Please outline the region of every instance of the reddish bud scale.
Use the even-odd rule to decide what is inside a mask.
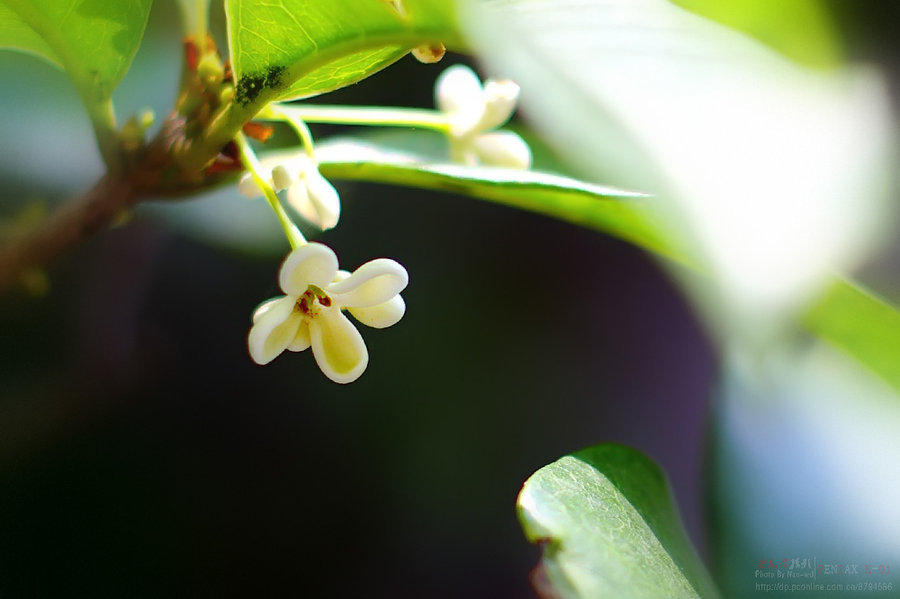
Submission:
[[[270,125],[266,125],[252,121],[243,125],[242,129],[245,134],[252,138],[264,143],[274,134],[274,127]]]
[[[208,174],[242,170],[242,165],[239,159],[239,150],[234,142],[232,141],[223,147],[212,163],[204,170]]]
[[[184,40],[185,61],[190,71],[196,71],[199,60],[199,50],[192,38],[189,37]]]

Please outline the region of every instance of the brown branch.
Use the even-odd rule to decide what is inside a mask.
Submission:
[[[70,247],[109,225],[139,198],[135,182],[126,178],[106,175],[89,190],[76,198],[67,202],[31,231],[0,245],[0,292],[17,283],[28,269],[43,265]]]
[[[133,206],[147,196],[177,198],[230,181],[241,168],[240,163],[227,165],[227,168],[206,169],[192,175],[174,166],[171,151],[174,145],[184,144],[185,130],[185,119],[174,112],[166,120],[157,136],[145,146],[122,147],[124,170],[117,173],[107,173],[88,191],[68,201],[33,229],[5,242],[0,241],[0,293],[22,280],[29,269],[42,266],[76,244],[111,225]],[[216,166],[215,156],[205,156],[199,161]]]
[[[233,179],[242,167],[237,157],[229,154],[229,145],[226,139],[221,147],[208,143],[198,143],[215,117],[222,111],[223,89],[232,85],[231,77],[226,66],[214,81],[201,78],[197,71],[200,55],[221,60],[211,37],[201,49],[191,40],[185,40],[186,60],[183,65],[182,80],[175,108],[153,140],[144,145],[143,130],[134,118],[122,128],[116,141],[116,169],[105,175],[88,191],[63,205],[35,228],[13,239],[0,242],[0,292],[21,281],[29,269],[42,266],[74,245],[113,223],[126,211],[146,196],[174,198],[212,187]],[[246,123],[235,123],[235,131]],[[190,165],[181,164],[176,157]]]

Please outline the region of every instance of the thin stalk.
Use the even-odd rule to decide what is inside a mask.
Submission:
[[[448,134],[450,125],[445,115],[438,111],[422,109],[389,107],[350,106],[295,104],[296,105],[279,105],[271,112],[264,111],[258,118],[281,119],[276,116],[280,113],[292,119],[296,118],[309,123],[321,123],[378,126],[410,127],[428,129]]]
[[[194,32],[198,44],[204,44],[207,36],[208,28],[209,0],[194,0],[194,16],[195,20],[194,27]]]
[[[270,184],[260,176],[261,166],[246,138],[243,134],[239,133],[234,139],[240,151],[242,161],[257,185],[262,191],[278,220],[292,248],[297,249],[308,242],[287,214]]]
[[[314,143],[309,128],[303,120],[282,110],[282,106],[275,104],[271,104],[264,109],[261,113],[260,118],[267,118],[263,115],[271,115],[272,118],[280,120],[286,119],[289,125],[293,128],[300,138],[308,157],[314,160]]]

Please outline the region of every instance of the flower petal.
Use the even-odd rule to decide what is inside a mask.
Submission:
[[[435,86],[436,104],[440,111],[449,113],[475,109],[481,110],[483,102],[483,89],[479,78],[472,69],[464,65],[454,65],[443,71],[436,81]]]
[[[256,317],[248,335],[248,347],[251,357],[256,363],[263,365],[272,361],[286,349],[294,339],[297,333],[297,328],[302,324],[302,317],[299,312],[294,310],[295,298],[288,296],[272,302],[268,302],[261,307],[265,307],[262,313]]]
[[[485,110],[484,91],[480,81],[474,71],[463,65],[454,65],[443,72],[437,79],[435,89],[437,107],[451,117],[452,136],[463,137],[472,133],[482,118]]]
[[[255,198],[264,194],[256,183],[249,172],[245,172],[240,179],[237,186],[239,192],[247,198]]]
[[[292,342],[288,345],[287,350],[294,352],[300,352],[309,348],[311,344],[310,337],[310,333],[308,323],[302,322],[298,328],[295,336]]]
[[[317,217],[309,220],[323,230],[334,228],[339,220],[341,206],[338,192],[330,182],[321,175],[317,169],[311,169],[307,174],[307,185],[308,195]]]
[[[269,299],[257,306],[252,316],[252,323],[254,324],[267,312],[274,307],[280,302],[284,300],[285,296],[278,297]]]
[[[386,328],[395,324],[402,318],[405,313],[405,302],[400,294],[384,303],[367,308],[348,308],[349,312],[361,323],[374,328]]]
[[[285,260],[281,268],[279,276],[279,282],[282,289],[287,295],[297,297],[305,293],[309,285],[314,285],[324,289],[333,279],[338,269],[338,261],[336,256],[330,248],[322,244],[313,242],[302,246],[292,251]]]
[[[284,161],[284,156],[275,154],[262,157],[259,161],[259,168],[258,173],[261,178],[275,189],[275,191],[280,191],[278,187],[273,185],[273,169]],[[248,198],[256,198],[264,195],[263,191],[255,182],[250,172],[245,171],[242,175],[238,183],[238,191]]]
[[[312,203],[309,196],[308,188],[304,180],[299,180],[288,188],[287,195],[288,204],[298,212],[304,220],[311,223],[315,223],[318,217],[315,208]]]
[[[524,170],[530,168],[532,160],[532,155],[529,145],[517,134],[510,131],[497,131],[479,135],[473,142],[474,149],[482,164],[494,166],[499,166]]]
[[[520,91],[519,85],[510,80],[488,80],[484,87],[484,96],[485,108],[478,126],[478,130],[485,131],[501,126],[509,120],[515,110]]]
[[[402,291],[408,285],[408,274],[404,267],[395,261],[387,258],[380,258],[368,262],[359,267],[347,278],[329,285],[327,291],[340,306],[350,308],[367,308],[389,301]]]
[[[362,338],[357,329],[336,306],[321,311],[316,317],[309,321],[309,328],[312,350],[317,363],[324,374],[333,381],[342,384],[354,381],[362,374],[368,364],[368,353]]]
[[[288,189],[292,186],[297,183],[299,176],[297,169],[289,162],[278,165],[272,169],[272,176],[273,188],[277,193],[284,189]]]

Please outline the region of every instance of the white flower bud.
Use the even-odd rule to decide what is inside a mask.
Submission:
[[[489,130],[503,125],[510,119],[516,107],[520,91],[520,86],[511,80],[488,80],[484,88],[484,95],[485,109],[478,127],[482,130]]]
[[[298,154],[287,157],[282,154],[265,158],[261,162],[261,177],[268,177],[268,182],[276,193],[287,190],[287,203],[311,224],[323,230],[331,229],[337,225],[341,210],[338,192],[319,172],[316,164],[307,154]],[[244,195],[252,198],[264,195],[249,173],[244,173],[238,183],[238,190]]]
[[[245,172],[240,179],[237,187],[239,192],[247,198],[254,198],[259,197],[263,193],[258,186],[249,172]]]
[[[484,114],[485,106],[481,84],[476,74],[469,68],[463,65],[454,65],[443,72],[436,81],[436,102],[440,110],[448,114],[451,125],[451,135],[460,138],[468,136],[475,131]]]
[[[290,170],[286,164],[279,164],[272,169],[272,180],[275,191],[278,192],[289,188],[297,183],[298,179],[298,172]]]
[[[443,71],[436,80],[435,87],[436,104],[442,112],[452,113],[469,108],[473,105],[483,104],[483,89],[477,75],[469,67],[462,65],[454,65]]]
[[[478,136],[473,142],[475,151],[481,163],[487,165],[505,167],[523,170],[530,168],[532,160],[532,154],[529,146],[518,134],[508,131],[496,131]]]

